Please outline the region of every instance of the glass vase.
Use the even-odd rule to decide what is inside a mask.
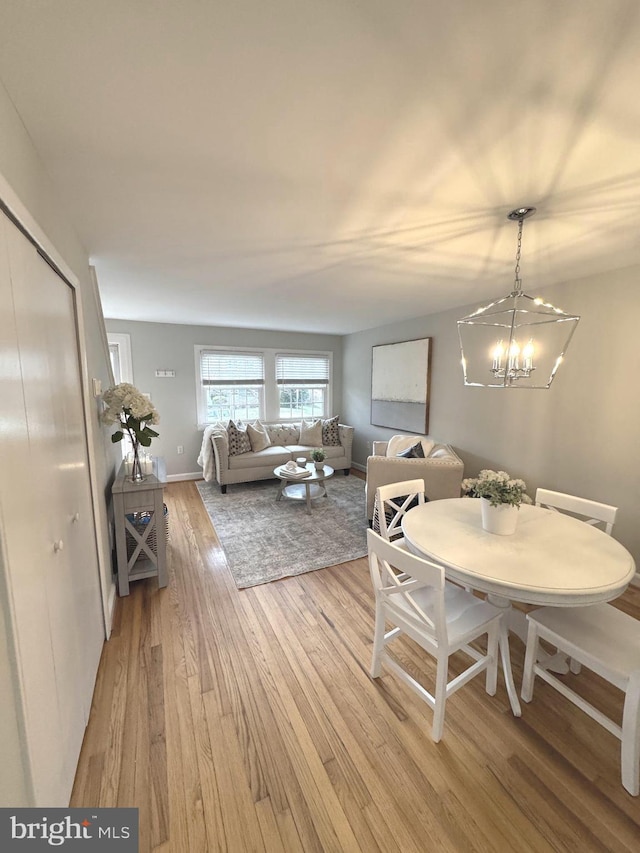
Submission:
[[[132,450],[132,460],[131,469],[129,477],[129,480],[134,483],[140,483],[142,482],[147,478],[143,472],[142,461],[140,455],[140,447],[139,442],[134,442]]]

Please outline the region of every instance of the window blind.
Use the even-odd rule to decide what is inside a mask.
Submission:
[[[218,386],[229,385],[237,386],[242,385],[264,385],[264,359],[262,353],[252,353],[211,351],[203,350],[200,357],[201,379],[203,385],[214,385]]]
[[[280,385],[319,385],[324,386],[328,385],[330,377],[330,364],[328,356],[310,356],[299,354],[276,354],[276,382]]]

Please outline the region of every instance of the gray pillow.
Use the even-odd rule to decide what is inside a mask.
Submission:
[[[397,454],[398,457],[409,458],[425,458],[424,450],[420,441],[403,451]]]

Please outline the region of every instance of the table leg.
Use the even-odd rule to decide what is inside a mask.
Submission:
[[[307,513],[311,514],[311,504],[310,489],[310,485],[307,481],[303,484],[305,485],[306,505],[306,509]]]
[[[287,484],[286,480],[282,480],[281,479],[280,484],[276,498],[276,501],[280,501],[282,497],[282,494],[284,489]]]
[[[503,611],[503,618],[501,622],[499,640],[499,645],[506,688],[513,714],[518,717],[521,716],[521,708],[514,681],[511,665],[509,645],[509,630],[512,608],[509,600],[500,596],[490,594],[486,597],[489,602]]]

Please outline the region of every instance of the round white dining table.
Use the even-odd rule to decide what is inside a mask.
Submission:
[[[525,640],[525,615],[511,608],[511,601],[550,606],[580,606],[613,600],[622,594],[635,574],[634,559],[625,547],[606,533],[573,517],[545,508],[523,504],[520,508],[517,528],[515,534],[504,536],[483,531],[481,520],[481,501],[472,497],[428,502],[409,511],[401,522],[407,548],[420,556],[424,556],[443,566],[446,577],[458,583],[486,593],[491,602],[509,611],[505,616],[505,625]],[[501,654],[507,688],[514,713],[518,715],[520,708],[511,672],[507,628],[505,626],[501,642]]]

